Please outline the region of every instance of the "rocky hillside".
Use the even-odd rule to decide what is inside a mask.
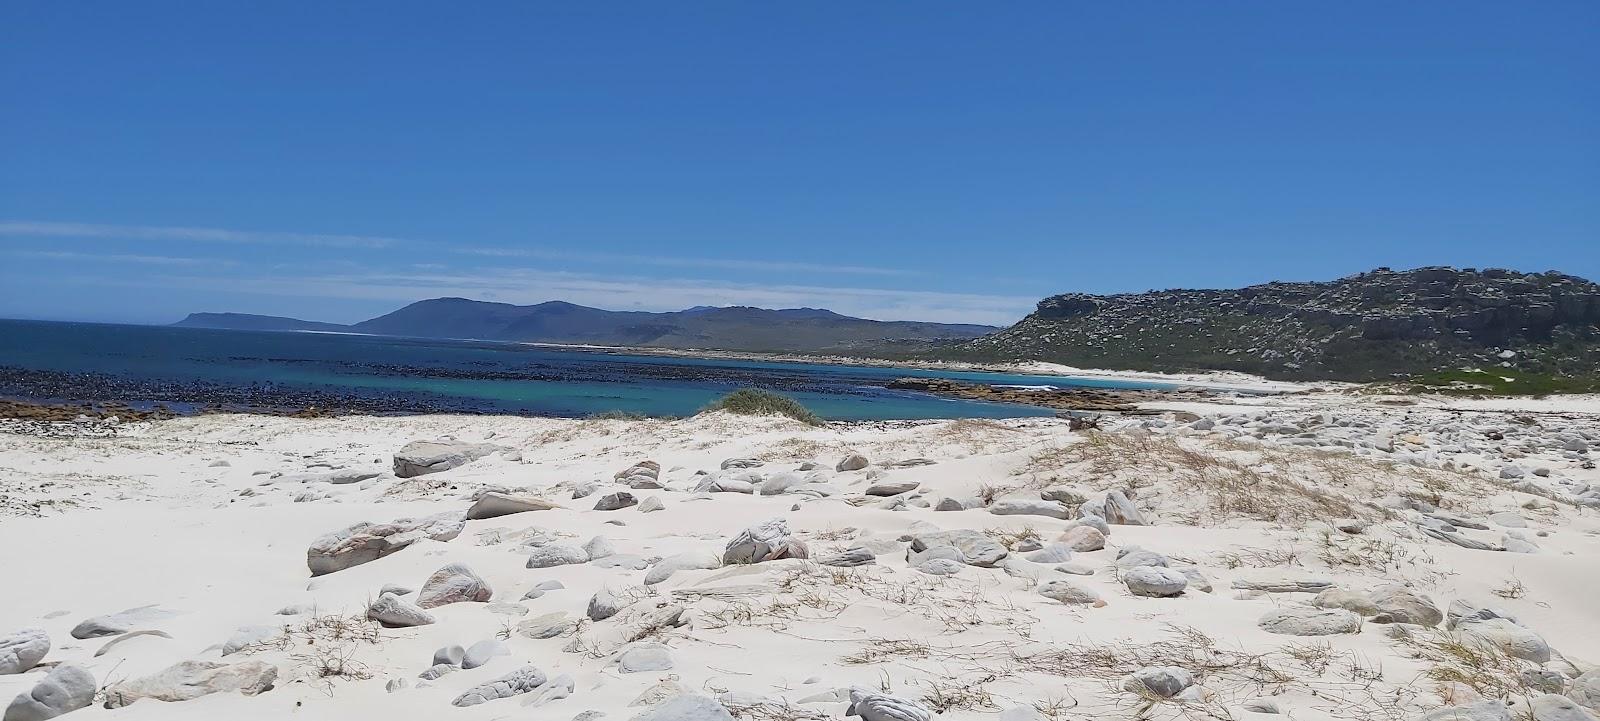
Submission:
[[[1442,377],[1469,369],[1494,370],[1493,377],[1533,374],[1541,377],[1592,382],[1600,372],[1600,286],[1585,279],[1553,272],[1532,274],[1508,270],[1429,267],[1405,271],[1383,268],[1329,282],[1277,282],[1231,290],[1173,290],[1111,295],[1066,294],[1045,298],[1027,318],[1000,333],[962,343],[948,353],[955,357],[986,360],[1042,360],[1087,367],[1152,370],[1211,369],[1237,370],[1290,379],[1384,380],[1399,377]]]

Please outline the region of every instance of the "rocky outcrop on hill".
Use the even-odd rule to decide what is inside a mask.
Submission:
[[[1582,278],[1551,272],[1532,274],[1509,270],[1427,267],[1402,272],[1382,268],[1328,282],[1275,282],[1232,290],[1172,290],[1113,295],[1065,294],[1043,299],[1034,313],[1005,331],[959,344],[950,355],[972,359],[1041,360],[1091,367],[1173,370],[1189,368],[1238,370],[1285,378],[1371,380],[1465,368],[1504,368],[1547,375],[1590,378],[1600,375],[1600,286]]]

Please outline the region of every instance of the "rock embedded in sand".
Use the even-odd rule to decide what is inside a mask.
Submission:
[[[492,589],[487,582],[463,563],[451,563],[434,572],[424,583],[418,595],[418,606],[425,609],[461,602],[487,602],[492,596]]]
[[[720,557],[708,551],[701,552],[685,552],[666,557],[652,567],[646,574],[643,582],[647,585],[655,585],[666,580],[679,570],[708,570],[722,567],[723,563]]]
[[[607,494],[599,498],[594,506],[594,510],[601,511],[612,511],[636,505],[638,501],[633,494],[622,491]]]
[[[1438,625],[1444,618],[1443,613],[1426,597],[1405,586],[1397,584],[1389,584],[1375,589],[1368,594],[1375,608],[1371,621],[1375,623],[1404,623],[1432,627]]]
[[[472,706],[533,691],[546,682],[545,674],[536,667],[529,665],[491,682],[472,688],[458,696],[452,701],[452,705],[459,707]]]
[[[842,567],[853,567],[874,564],[876,560],[876,556],[870,549],[859,546],[855,546],[838,553],[822,556],[817,559],[817,563],[827,566]]]
[[[51,647],[50,639],[46,631],[38,628],[25,628],[0,637],[0,675],[22,673],[34,667],[47,655]]]
[[[1066,520],[1071,517],[1071,508],[1057,501],[1024,499],[999,499],[989,506],[990,513],[996,515],[1034,515]]]
[[[757,492],[761,495],[767,496],[784,494],[809,482],[808,478],[797,473],[787,472],[776,474],[765,479],[757,486]]]
[[[1184,575],[1188,582],[1187,588],[1196,590],[1205,593],[1211,593],[1215,590],[1212,584],[1199,567],[1190,565],[1172,567]]]
[[[662,644],[649,642],[638,642],[631,644],[620,652],[616,658],[618,670],[623,673],[634,673],[670,670],[674,665],[669,649]]]
[[[465,655],[466,651],[461,645],[452,645],[450,646],[442,647],[434,652],[432,659],[432,665],[438,665],[442,664],[456,666],[460,666]]]
[[[1319,608],[1330,608],[1348,610],[1369,617],[1378,613],[1378,607],[1367,594],[1340,588],[1330,588],[1321,592],[1311,600],[1311,604]]]
[[[90,706],[93,702],[97,687],[93,674],[77,666],[62,664],[52,670],[28,691],[18,695],[8,706],[4,713],[4,721],[45,721],[69,712]]]
[[[660,705],[633,717],[630,721],[734,721],[734,717],[722,704],[715,700],[699,694],[686,693],[669,699]]]
[[[577,627],[578,620],[570,618],[565,611],[556,611],[523,622],[518,625],[517,630],[520,635],[533,639],[550,639],[564,634]]]
[[[403,518],[387,523],[377,524],[362,522],[317,538],[307,550],[307,564],[313,576],[323,575],[373,561],[404,549],[418,541],[426,539],[443,542],[456,538],[465,527],[465,516],[458,512],[446,512],[419,518]]]
[[[367,617],[389,627],[411,627],[435,623],[435,618],[425,610],[413,603],[391,593],[382,595],[367,608]]]
[[[459,670],[461,670],[458,665],[441,663],[431,666],[418,674],[418,678],[428,681],[432,681]]]
[[[1159,566],[1142,565],[1134,567],[1123,572],[1122,577],[1124,584],[1133,595],[1149,597],[1170,597],[1182,594],[1188,585],[1187,579],[1183,573],[1172,569]]]
[[[614,480],[628,484],[640,479],[647,479],[651,481],[658,480],[661,468],[660,464],[651,460],[643,460],[621,471],[614,475]]]
[[[76,625],[69,634],[74,638],[81,639],[95,638],[122,634],[177,615],[175,612],[159,608],[155,605],[148,605],[101,616],[89,618]]]
[[[1506,618],[1488,618],[1480,620],[1465,621],[1458,623],[1456,630],[1463,640],[1475,640],[1499,649],[1508,655],[1536,663],[1547,663],[1551,657],[1551,649],[1545,640],[1538,634]]]
[[[881,481],[873,484],[865,491],[865,495],[879,497],[885,497],[894,496],[913,491],[920,487],[920,482],[907,480],[905,481]]]
[[[665,507],[663,501],[657,496],[648,496],[639,503],[637,510],[641,513],[646,513],[663,510]]]
[[[1092,499],[1080,507],[1080,513],[1099,517],[1113,525],[1130,525],[1143,526],[1150,525],[1149,521],[1122,490],[1112,490],[1105,493],[1103,499]]]
[[[591,597],[587,607],[587,615],[590,620],[599,621],[611,618],[632,603],[635,599],[626,595],[621,594],[610,588],[602,588]]]
[[[1569,698],[1553,693],[1549,693],[1533,698],[1529,704],[1533,721],[1596,721],[1596,716],[1585,710]]]
[[[166,702],[180,702],[215,693],[236,691],[249,697],[271,689],[276,680],[278,671],[273,665],[258,661],[248,661],[231,664],[192,660],[181,662],[152,675],[115,684],[105,691],[105,707],[109,709],[124,707],[144,697]]]
[[[1041,500],[1055,501],[1071,506],[1080,506],[1088,501],[1087,495],[1078,489],[1066,486],[1052,486],[1041,490],[1040,495]]]
[[[401,478],[409,478],[453,469],[505,449],[501,446],[493,444],[478,444],[449,440],[418,440],[406,444],[393,457],[394,474]]]
[[[1271,611],[1258,620],[1258,626],[1269,633],[1299,636],[1317,636],[1356,633],[1360,630],[1362,619],[1359,614],[1341,609],[1322,609],[1310,607],[1286,607]]]
[[[1059,542],[1076,552],[1091,552],[1104,549],[1106,538],[1099,530],[1091,526],[1084,525],[1069,528],[1058,538]]]
[[[603,559],[616,555],[614,545],[605,536],[598,535],[593,537],[582,546],[584,550],[591,562],[596,560]]]
[[[1170,559],[1163,554],[1129,545],[1119,549],[1116,558],[1116,566],[1121,569],[1128,569],[1145,566],[1169,567]]]
[[[491,492],[486,492],[467,511],[466,518],[470,520],[486,519],[524,512],[556,509],[558,505],[537,496]]]
[[[535,548],[530,555],[526,564],[526,568],[546,568],[564,565],[573,565],[586,563],[590,560],[587,552],[582,548],[567,543],[553,543]]]
[[[1287,572],[1264,572],[1247,578],[1235,579],[1230,586],[1236,590],[1258,591],[1273,593],[1317,593],[1335,587],[1331,579],[1298,575]]]
[[[1468,704],[1436,709],[1418,717],[1418,721],[1512,721],[1510,711],[1504,702],[1494,699]]]
[[[931,546],[919,552],[913,548],[908,548],[906,552],[906,559],[909,565],[916,567],[933,560],[940,559],[949,560],[961,564],[967,564],[967,557],[963,551],[953,546]]]
[[[958,549],[963,554],[964,562],[970,565],[985,567],[992,567],[1009,554],[1005,547],[982,532],[968,529],[959,529],[948,531],[929,531],[912,534],[910,549],[915,552],[922,552],[934,547],[950,547]]]
[[[1098,593],[1070,582],[1062,580],[1052,580],[1040,585],[1038,591],[1039,595],[1070,605],[1090,605],[1099,606],[1104,604]]]
[[[965,565],[952,559],[942,558],[935,558],[926,561],[916,566],[917,570],[926,574],[943,576],[948,575],[954,575],[960,572]]]
[[[1591,668],[1572,680],[1568,694],[1572,699],[1581,705],[1594,710],[1600,711],[1600,668]]]
[[[1140,696],[1167,699],[1173,698],[1194,684],[1195,679],[1188,670],[1174,666],[1140,668],[1124,679],[1122,686],[1125,690]]]
[[[486,639],[475,643],[464,652],[460,665],[462,669],[473,669],[488,664],[494,657],[511,655],[511,649],[504,643],[496,639]]]
[[[1072,548],[1062,543],[1052,543],[1025,554],[1024,559],[1035,563],[1048,564],[1056,564],[1071,561],[1073,554]]]
[[[263,626],[255,625],[240,628],[222,644],[221,656],[231,655],[250,648],[264,641],[278,637],[283,633],[283,628],[279,626]]]
[[[866,468],[869,465],[869,461],[865,456],[858,454],[851,454],[840,460],[836,465],[836,472],[843,472],[859,470]]]
[[[790,534],[786,519],[773,518],[743,530],[726,544],[722,560],[724,564],[750,564],[789,558],[803,559],[809,557],[809,551],[804,542]]]
[[[933,712],[919,702],[875,692],[859,687],[850,689],[850,705],[845,714],[859,716],[864,721],[930,721],[933,717]]]

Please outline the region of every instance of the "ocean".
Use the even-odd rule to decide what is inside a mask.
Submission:
[[[1054,412],[1033,406],[967,401],[884,387],[895,378],[914,376],[947,378],[1003,385],[1117,388],[1162,388],[1162,384],[992,373],[648,355],[507,343],[319,333],[245,331],[80,323],[0,320],[0,397],[35,401],[124,402],[139,408],[162,404],[184,413],[207,408],[321,408],[374,413],[461,412],[581,417],[611,412],[657,416],[690,416],[724,393],[743,387],[759,387],[792,396],[826,419],[863,420],[1048,416]]]

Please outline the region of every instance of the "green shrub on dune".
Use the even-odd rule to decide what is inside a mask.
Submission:
[[[725,395],[704,408],[702,412],[721,411],[743,415],[766,416],[784,416],[811,425],[820,425],[822,420],[798,401],[786,396],[755,388],[744,388]]]

